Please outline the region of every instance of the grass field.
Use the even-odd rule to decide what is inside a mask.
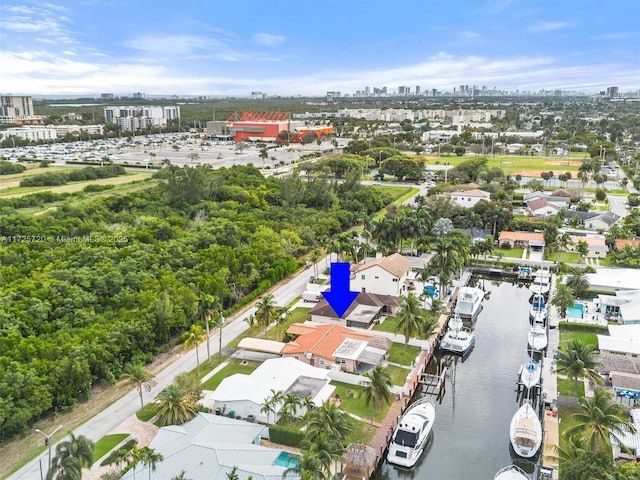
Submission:
[[[81,191],[88,185],[121,185],[148,180],[153,174],[153,172],[140,172],[136,173],[130,173],[126,175],[117,177],[100,179],[88,181],[73,182],[68,184],[59,186],[25,187],[13,186],[10,182],[0,183],[0,198],[10,198],[23,196],[32,193],[44,191],[55,193],[69,193]]]
[[[378,422],[382,421],[389,409],[389,403],[375,409],[375,412],[372,412],[372,404],[366,405],[365,398],[363,392],[363,387],[339,382],[331,382],[336,388],[335,392],[342,400],[341,408],[348,412],[358,416],[364,419],[371,419],[372,413],[374,413],[374,420]]]
[[[126,438],[130,435],[125,433],[123,434],[114,434],[103,437],[95,443],[94,452],[94,463],[101,459],[105,455]]]
[[[201,385],[204,390],[215,390],[219,385],[223,379],[236,373],[249,374],[257,368],[258,363],[254,362],[247,362],[249,365],[234,364],[230,364],[226,366]]]
[[[566,157],[512,156],[488,156],[488,168],[498,167],[510,175],[538,176],[541,172],[552,171],[556,174],[567,172],[577,172],[582,163],[582,158],[573,157],[569,159]],[[456,166],[465,161],[481,157],[469,156],[448,156],[432,161],[428,161],[427,164],[433,163],[442,165],[447,164]]]
[[[389,362],[396,363],[402,365],[410,366],[416,358],[420,352],[420,348],[416,346],[407,345],[406,349],[404,344],[397,343],[393,343],[389,350],[389,354],[388,358]]]

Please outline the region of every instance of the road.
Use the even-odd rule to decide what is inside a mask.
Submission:
[[[82,425],[73,432],[76,436],[83,435],[95,442],[110,432],[137,411],[140,407],[138,389],[132,388],[130,392]],[[149,402],[154,397],[163,389],[172,384],[177,374],[195,369],[197,365],[195,350],[177,354],[171,363],[155,376],[157,384],[150,393],[144,392],[145,402]],[[210,350],[213,358],[218,354],[220,342],[224,347],[230,342],[242,334],[249,326],[245,319],[256,313],[256,308],[252,307],[235,316],[230,317],[223,326],[221,338],[218,329],[210,331]],[[313,265],[310,265],[271,292],[274,296],[275,303],[282,306],[288,305],[303,293],[313,271]],[[45,467],[48,461],[48,450],[45,450],[41,455],[7,478],[11,480],[35,480],[40,479],[40,472],[39,459]],[[199,358],[205,362],[207,357],[207,345],[205,341],[200,345],[198,350]],[[317,262],[320,271],[324,270],[329,264],[329,256]],[[52,449],[55,451],[55,443]]]

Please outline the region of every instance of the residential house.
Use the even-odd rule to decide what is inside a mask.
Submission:
[[[351,267],[351,277],[350,286],[352,291],[372,293],[382,295],[400,296],[408,287],[412,264],[412,262],[400,254],[396,253],[389,256],[377,258],[364,264],[356,264]]]
[[[543,232],[530,232],[518,231],[514,232],[508,231],[501,231],[498,239],[498,243],[500,246],[507,245],[511,248],[529,248],[533,251],[541,251],[544,249],[545,243]]]
[[[640,276],[637,269],[629,268],[607,268],[603,267],[596,269],[596,273],[588,274],[585,275],[590,284],[590,288],[593,290],[607,292],[614,292],[619,295],[618,291],[633,290],[640,290]]]
[[[579,242],[585,242],[588,248],[586,258],[598,258],[602,259],[605,258],[609,250],[608,246],[607,246],[605,237],[601,235],[588,235],[586,236],[570,235],[571,241],[567,246],[566,251],[577,252]]]
[[[260,438],[268,436],[268,426],[201,412],[192,420],[181,425],[161,427],[149,446],[157,454],[162,455],[163,459],[152,467],[141,461],[122,476],[123,480],[143,479],[152,478],[156,480],[170,480],[180,477],[195,480],[226,479],[235,467],[238,478],[260,480],[281,480],[284,471],[290,466],[282,462],[283,450],[260,445]]]
[[[539,198],[534,200],[527,202],[527,209],[530,215],[535,216],[550,216],[555,215],[560,212],[561,208],[556,205],[556,204],[548,202],[545,198]]]
[[[618,215],[610,211],[597,212],[593,211],[586,212],[574,211],[569,210],[564,213],[565,222],[568,222],[575,217],[579,218],[578,226],[583,229],[595,231],[601,230],[602,231],[606,231],[610,229],[612,225],[616,223],[620,218]]]
[[[615,242],[615,248],[618,249],[623,249],[627,247],[628,246],[632,249],[636,249],[640,247],[640,240],[638,239],[616,239]]]
[[[293,324],[286,332],[291,335],[296,335],[295,339],[285,344],[281,352],[283,357],[292,357],[310,365],[325,368],[337,369],[351,373],[362,373],[373,368],[385,359],[392,342],[385,337],[366,331],[358,331],[335,324],[316,324],[309,322]]]
[[[341,317],[337,316],[332,306],[324,299],[320,300],[309,312],[312,321],[320,323],[330,323],[342,325],[347,327],[368,328],[383,315],[394,315],[399,306],[400,298],[396,296],[388,295],[379,295],[372,293],[360,293]]]
[[[467,208],[471,208],[476,205],[479,201],[483,200],[490,201],[490,193],[479,189],[472,189],[474,190],[452,192],[450,195],[452,202],[458,206]]]
[[[276,423],[280,416],[279,409],[269,416],[261,410],[265,400],[272,396],[272,391],[281,391],[287,394],[296,394],[303,400],[310,395],[315,405],[321,405],[329,398],[336,388],[330,384],[329,369],[314,367],[292,357],[267,359],[250,374],[235,374],[225,378],[215,390],[206,396],[205,403],[213,408],[218,408],[227,413],[234,411],[234,417],[247,418],[250,414],[257,420],[264,423]]]

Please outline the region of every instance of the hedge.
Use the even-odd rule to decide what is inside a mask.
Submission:
[[[304,433],[298,429],[291,428],[278,425],[271,425],[269,428],[269,437],[272,442],[282,445],[299,448],[304,438]]]

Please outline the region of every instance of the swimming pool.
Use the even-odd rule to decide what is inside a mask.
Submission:
[[[584,315],[584,307],[581,303],[577,303],[572,307],[567,308],[566,313],[567,311],[567,317],[577,319],[582,319]]]
[[[287,468],[293,468],[297,467],[299,463],[299,459],[297,455],[290,453],[291,452],[282,451],[274,461],[274,465],[275,465]]]

